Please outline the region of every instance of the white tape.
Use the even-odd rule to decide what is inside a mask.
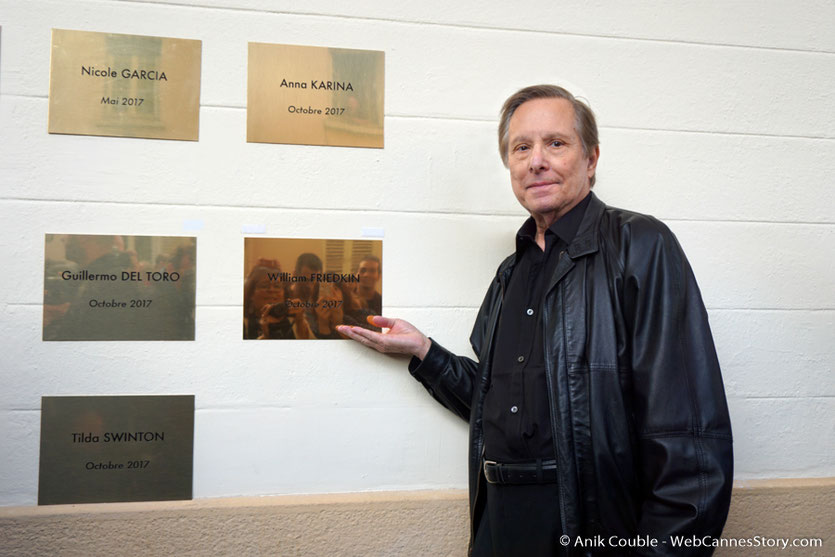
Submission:
[[[241,229],[243,234],[266,234],[266,225],[260,224],[262,225],[242,225]]]
[[[385,233],[384,228],[378,227],[363,227],[361,232],[361,236],[364,237],[383,238]]]

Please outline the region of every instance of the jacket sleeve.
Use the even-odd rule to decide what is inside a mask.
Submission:
[[[631,342],[629,347],[632,370],[633,414],[637,436],[641,506],[637,534],[658,539],[658,547],[638,550],[638,554],[711,555],[711,547],[684,548],[672,546],[672,536],[719,538],[726,519],[730,502],[733,464],[731,428],[721,375],[706,312],[692,271],[674,235],[661,222],[645,217],[625,228],[621,253],[625,253],[623,294],[624,314]]]
[[[409,365],[409,371],[417,380],[421,382],[432,397],[465,421],[469,421],[474,379],[479,364],[470,358],[455,355],[437,343],[434,339],[431,339],[431,346],[425,358],[421,361],[414,356]]]
[[[431,347],[423,361],[413,357],[409,365],[409,371],[426,388],[430,395],[448,409],[466,421],[469,421],[474,387],[478,377],[480,364],[472,359],[451,353],[431,338]],[[497,275],[487,292],[478,314],[470,337],[471,345],[475,353],[484,359],[484,350],[489,350],[488,339],[497,317],[500,304],[501,292]]]

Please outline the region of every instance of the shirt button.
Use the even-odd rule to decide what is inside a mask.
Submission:
[[[514,405],[510,408],[510,412],[514,414],[518,412],[518,407]]]
[[[529,317],[530,316],[534,314],[534,310],[530,308],[529,307],[526,311],[526,313]]]
[[[525,359],[523,355],[522,357],[521,355],[517,357],[517,362],[522,363],[524,360]]]

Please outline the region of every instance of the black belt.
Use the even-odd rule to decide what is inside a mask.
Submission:
[[[529,463],[513,464],[498,463],[494,461],[485,460],[483,467],[487,482],[493,484],[534,484],[553,483],[557,482],[557,468],[555,460],[542,460]]]

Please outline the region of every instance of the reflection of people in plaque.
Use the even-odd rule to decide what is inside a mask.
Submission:
[[[323,264],[321,259],[315,254],[307,252],[298,256],[294,270],[294,275],[299,279],[304,279],[297,282],[293,283],[291,293],[294,298],[297,298],[303,302],[311,302],[315,301],[318,295],[318,282],[309,279],[310,277],[323,272]]]
[[[124,250],[124,241],[120,236],[100,235],[69,235],[66,240],[65,251],[67,261],[47,261],[47,274],[44,315],[44,340],[91,340],[107,338],[131,338],[134,333],[123,327],[114,329],[112,319],[95,315],[89,300],[99,300],[105,302],[113,300],[122,301],[124,289],[120,282],[92,280],[85,278],[100,275],[114,275],[118,278],[121,272],[132,270],[131,256]],[[76,279],[64,280],[62,273]]]
[[[337,81],[352,81],[355,88],[353,92],[339,91],[333,91],[331,102],[334,106],[341,106],[349,108],[350,119],[352,123],[363,125],[369,129],[381,126],[382,111],[378,105],[377,77],[382,73],[383,59],[378,57],[358,56],[355,52],[330,49],[333,67],[333,78]],[[358,86],[357,77],[362,84]]]
[[[357,326],[379,330],[368,323],[367,318],[374,314],[362,307],[359,300],[348,283],[343,282],[329,283],[323,282],[318,285],[318,295],[313,311],[307,313],[315,337],[322,339],[338,339],[345,338],[336,330],[339,325]]]
[[[314,336],[321,339],[336,339],[343,338],[336,330],[336,326],[344,324],[381,330],[367,323],[367,317],[375,314],[364,305],[351,285],[345,282],[323,282],[319,277],[324,273],[322,259],[314,253],[307,252],[298,256],[295,266],[294,275],[297,281],[292,284],[290,295],[297,299],[305,308],[305,315]]]
[[[352,324],[352,321],[359,326],[377,331],[381,331],[381,329],[371,324],[368,320],[369,318],[379,314],[379,312],[373,312],[363,304],[356,292],[354,285],[344,282],[339,282],[336,286],[342,290],[344,303],[343,305],[345,316],[344,324]]]
[[[314,338],[304,314],[304,304],[300,299],[288,297],[290,290],[286,282],[278,280],[279,266],[270,266],[258,265],[251,270],[245,281],[244,288],[244,339],[305,339]]]
[[[194,327],[195,310],[191,293],[195,292],[196,284],[196,277],[193,245],[181,245],[172,254],[164,268],[170,273],[175,273],[179,275],[178,281],[171,286],[159,283],[151,285],[159,302],[158,307],[164,309],[164,314],[160,316],[160,321],[157,326],[163,327],[169,331],[164,337],[173,339],[178,332],[193,331]]]
[[[336,330],[337,326],[343,324],[357,325],[356,321],[346,316],[344,309],[345,297],[342,289],[331,283],[323,283],[318,285],[318,293],[310,324],[316,338],[323,339],[338,339],[342,338]]]
[[[72,273],[78,273],[79,265],[73,261],[62,259],[60,260],[47,260],[45,264],[44,307],[43,323],[44,339],[48,340],[58,338],[58,332],[62,329],[61,320],[65,317],[73,302],[79,297],[75,288],[61,279],[61,273],[65,271]]]
[[[377,291],[376,286],[381,276],[381,262],[379,258],[373,255],[366,255],[361,260],[358,266],[357,274],[359,275],[359,281],[356,292],[364,308],[368,309],[373,315],[380,315],[382,312],[382,295]]]
[[[151,255],[151,238],[98,235],[61,235],[52,237],[51,252],[56,257],[60,252],[60,242],[64,241],[63,250],[65,259],[47,259],[45,272],[44,340],[165,340],[192,339],[194,334],[194,239],[172,240],[169,244],[179,244],[172,258],[163,254],[166,265],[154,268],[140,258],[143,252],[148,259]],[[132,241],[132,249],[126,249],[126,241]],[[147,249],[133,249],[144,244]]]
[[[506,101],[500,118],[499,145],[515,196],[531,216],[516,233],[516,250],[498,267],[469,338],[478,360],[452,354],[406,321],[375,316],[374,323],[390,329],[385,335],[357,327],[340,327],[342,333],[381,352],[411,354],[410,371],[436,400],[469,423],[471,555],[632,555],[632,550],[577,546],[577,541],[596,539],[624,542],[647,538],[658,544],[636,549],[635,554],[670,554],[671,536],[719,539],[729,509],[733,468],[731,428],[721,374],[706,313],[691,267],[671,230],[652,217],[607,206],[591,192],[600,151],[595,117],[590,108],[561,87],[545,85],[523,88]],[[709,555],[713,549],[707,546],[687,554]]]

